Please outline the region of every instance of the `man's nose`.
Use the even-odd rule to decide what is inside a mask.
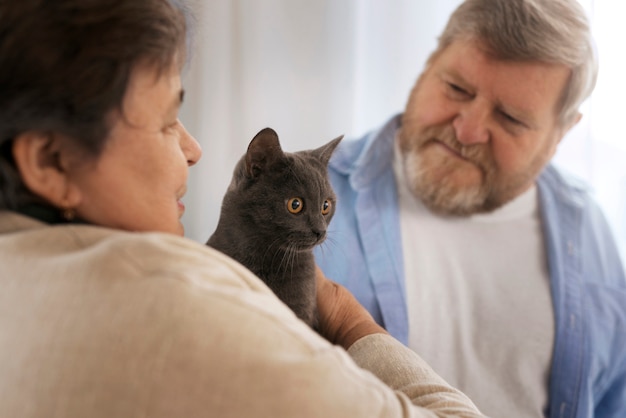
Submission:
[[[489,142],[490,134],[488,125],[489,111],[487,106],[478,102],[470,102],[463,107],[453,121],[453,126],[455,130],[456,136],[459,142],[465,145],[470,145]]]

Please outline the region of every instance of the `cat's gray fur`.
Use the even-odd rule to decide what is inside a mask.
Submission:
[[[317,313],[315,279],[315,263],[312,249],[326,238],[327,227],[333,215],[336,198],[329,182],[327,168],[329,159],[342,137],[336,138],[318,149],[291,153],[283,153],[276,132],[269,127],[260,131],[250,142],[247,152],[236,165],[232,180],[223,199],[220,217],[217,228],[206,244],[237,260],[263,280],[285,304],[289,306],[298,317],[315,329],[317,325]],[[293,198],[302,198],[301,211],[297,213],[298,203]]]

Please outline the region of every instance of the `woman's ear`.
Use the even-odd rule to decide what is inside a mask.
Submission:
[[[43,132],[30,131],[21,134],[15,138],[12,151],[15,162],[21,178],[29,190],[58,208],[65,209],[70,209],[75,207],[80,203],[81,197],[78,187],[73,183],[69,172],[73,155],[68,148],[68,142],[56,135]]]

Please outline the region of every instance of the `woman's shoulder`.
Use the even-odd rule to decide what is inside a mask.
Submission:
[[[224,286],[263,292],[270,291],[260,280],[239,263],[214,249],[187,238],[160,232],[130,232],[87,226],[77,225],[69,228],[66,233],[75,236],[75,241],[79,246],[77,250],[83,252],[85,257],[94,258],[88,262],[120,270],[127,270],[132,277],[165,279],[186,283],[186,285],[206,287],[210,284],[214,286]]]
[[[199,415],[207,405],[207,397],[212,393],[217,401],[208,404],[217,411],[222,399],[240,397],[242,382],[273,383],[282,375],[299,379],[306,368],[309,378],[321,378],[313,371],[320,352],[337,355],[337,350],[314,333],[274,296],[264,284],[241,265],[212,249],[185,238],[159,233],[130,233],[82,225],[50,226],[28,222],[28,227],[1,229],[4,220],[0,219],[0,305],[4,308],[0,323],[7,340],[6,352],[21,353],[14,360],[14,367],[0,378],[0,383],[11,382],[15,395],[28,400],[43,390],[51,396],[40,402],[41,411],[69,394],[88,392],[107,406],[110,399],[147,398],[166,409],[175,404],[181,411],[191,409]],[[60,383],[56,377],[65,375],[71,369],[73,377]],[[287,381],[280,389],[296,388],[292,381]],[[223,409],[230,409],[233,403],[225,403]],[[294,367],[300,367],[292,372],[282,372]],[[40,370],[50,371],[42,377]]]
[[[129,292],[142,289],[145,283],[151,283],[155,286],[169,289],[171,298],[184,297],[190,288],[204,295],[214,291],[249,292],[272,295],[265,284],[237,262],[213,249],[186,238],[164,233],[149,233],[129,232],[82,224],[47,225],[19,215],[0,212],[0,259],[9,276],[22,277],[50,277],[49,283],[66,283],[71,286],[88,283],[93,288],[107,287],[113,284]]]
[[[279,301],[267,286],[242,265],[214,249],[186,238],[164,233],[146,233],[128,232],[86,225],[63,225],[53,226],[25,221],[23,228],[13,228],[11,233],[2,230],[3,219],[0,219],[0,264],[7,275],[1,280],[14,293],[13,302],[27,301],[39,294],[49,295],[42,317],[71,315],[73,321],[110,321],[112,315],[126,322],[126,327],[144,332],[156,327],[155,332],[165,324],[170,324],[172,328],[194,334],[200,328],[215,327],[243,337],[237,330],[248,329],[264,329],[267,334],[301,341],[319,348],[318,341],[312,341],[309,334],[288,307]],[[80,305],[70,313],[67,308],[68,301],[80,301]],[[95,308],[108,313],[102,318],[94,312]],[[151,318],[146,324],[142,318]]]

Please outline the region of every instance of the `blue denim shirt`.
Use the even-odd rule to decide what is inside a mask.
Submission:
[[[549,416],[563,418],[599,417],[626,418],[626,277],[616,244],[604,217],[583,186],[564,176],[550,164],[539,176],[537,183],[550,276],[556,329],[550,380]],[[329,228],[329,242],[316,249],[316,260],[327,276],[348,287],[381,325],[402,342],[408,343],[408,323],[396,184],[392,167],[393,142],[401,120],[398,114],[380,129],[356,140],[342,142],[333,155],[329,168],[332,183],[338,198],[336,212]]]

